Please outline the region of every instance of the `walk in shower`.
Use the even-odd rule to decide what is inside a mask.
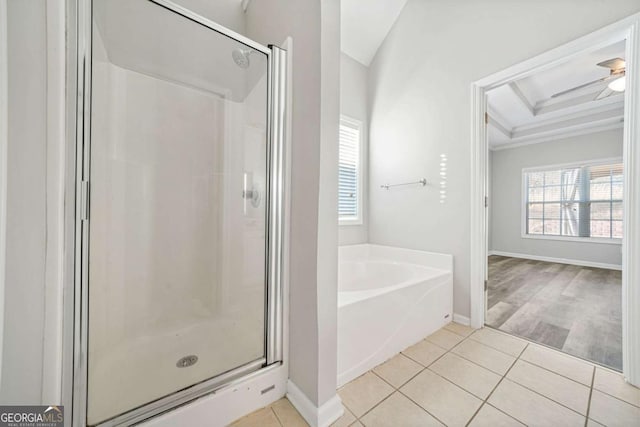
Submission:
[[[135,423],[217,389],[282,360],[282,298],[280,274],[282,226],[284,77],[285,51],[259,45],[170,2],[157,0],[95,0],[79,3],[79,88],[78,130],[76,323],[73,420],[75,425],[115,425]]]

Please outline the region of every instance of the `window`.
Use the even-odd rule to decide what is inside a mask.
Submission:
[[[525,204],[523,217],[524,221],[523,227],[526,237],[536,237],[553,236],[561,238],[573,238],[610,239],[621,239],[623,227],[623,167],[620,161],[602,162],[536,169],[523,169],[524,194]]]
[[[339,138],[339,175],[338,188],[339,198],[338,202],[339,222],[342,224],[362,224],[362,212],[361,189],[362,185],[361,174],[361,123],[355,120],[342,116],[340,121]]]

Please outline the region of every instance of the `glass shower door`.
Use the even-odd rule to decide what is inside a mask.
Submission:
[[[258,369],[266,364],[267,340],[267,296],[269,171],[268,120],[268,52],[252,47],[159,4],[146,0],[93,0],[91,30],[90,154],[85,173],[91,193],[88,220],[87,291],[88,295],[87,370],[87,424],[96,425],[207,380],[240,370]]]

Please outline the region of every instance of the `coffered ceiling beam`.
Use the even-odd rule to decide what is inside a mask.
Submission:
[[[513,81],[508,84],[509,87],[512,91],[525,107],[531,114],[533,116],[537,115],[534,107],[522,91],[517,83],[518,82]]]
[[[490,115],[489,116],[488,124],[492,126],[497,130],[504,135],[509,138],[512,138],[512,132],[508,129],[499,121],[495,118]]]
[[[624,103],[624,98],[621,93],[597,100],[595,98],[600,92],[600,90],[594,92],[562,101],[547,100],[536,104],[535,108],[537,117],[538,116],[555,113],[560,114],[566,114],[561,110],[574,111],[578,111],[593,108],[594,104],[603,105],[611,104],[621,102],[619,103]]]

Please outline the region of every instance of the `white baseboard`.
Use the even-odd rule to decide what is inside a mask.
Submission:
[[[289,379],[287,383],[287,392],[286,397],[298,411],[311,427],[327,427],[337,420],[343,415],[344,411],[340,398],[337,394],[320,407],[316,407],[302,391]]]
[[[470,318],[456,313],[454,313],[453,316],[453,321],[457,323],[462,325],[469,326],[470,324]]]
[[[617,270],[622,270],[622,266],[617,264],[612,264],[595,262],[571,259],[550,257],[515,253],[492,250],[488,252],[488,255],[494,255],[517,258],[534,260],[573,265],[606,269]]]

